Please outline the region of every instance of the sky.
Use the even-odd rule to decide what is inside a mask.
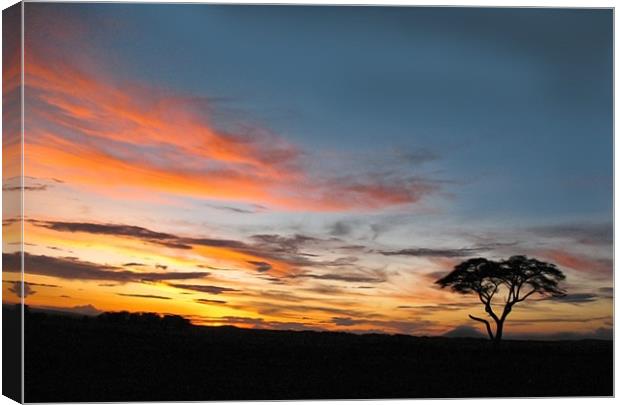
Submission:
[[[120,310],[183,314],[197,324],[286,329],[338,330],[428,335],[481,332],[467,314],[483,314],[474,296],[463,296],[435,287],[434,281],[471,256],[499,259],[522,254],[554,263],[566,274],[567,297],[561,300],[533,296],[510,315],[507,336],[608,337],[612,327],[613,268],[612,145],[612,10],[597,10],[382,7],[346,7],[27,3],[25,9],[25,182],[24,229],[27,305],[92,313]],[[5,236],[3,301],[17,302],[14,266],[18,244]],[[16,193],[5,175],[5,193]]]

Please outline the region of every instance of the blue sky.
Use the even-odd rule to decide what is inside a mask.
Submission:
[[[123,29],[94,33],[102,48],[111,49],[124,64],[120,76],[137,77],[160,86],[208,95],[216,100],[217,123],[226,129],[242,110],[245,120],[256,122],[312,151],[331,149],[366,152],[390,149],[430,152],[438,158],[436,165],[442,179],[462,184],[453,188],[465,198],[458,208],[468,215],[509,214],[538,221],[540,216],[608,218],[611,213],[612,151],[612,13],[608,10],[379,8],[375,7],[259,7],[163,5],[144,7],[137,5],[107,5],[85,7],[87,18],[113,17],[114,24]]]

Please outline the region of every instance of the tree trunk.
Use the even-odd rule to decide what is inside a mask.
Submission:
[[[504,308],[503,312],[500,318],[496,320],[496,329],[494,341],[495,343],[499,343],[502,339],[503,335],[503,331],[504,323],[506,319],[510,313],[515,302],[508,302]]]
[[[499,343],[502,339],[504,322],[504,319],[501,319],[496,322],[496,330],[494,340],[495,343]]]

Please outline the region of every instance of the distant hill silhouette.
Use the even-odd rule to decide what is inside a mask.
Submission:
[[[609,396],[613,394],[613,362],[611,341],[590,340],[553,342],[507,341],[498,348],[482,339],[372,334],[360,335],[338,332],[252,330],[232,327],[194,327],[181,317],[164,317],[151,314],[104,314],[97,317],[82,317],[27,311],[25,322],[25,398],[27,402],[209,400],[324,399],[552,396]],[[16,315],[13,308],[3,307],[5,321]]]
[[[486,338],[486,336],[477,329],[471,326],[467,325],[461,325],[447,332],[442,335],[444,337],[467,338]]]

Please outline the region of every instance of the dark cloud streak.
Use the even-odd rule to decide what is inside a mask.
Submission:
[[[445,257],[449,258],[460,257],[468,257],[476,255],[489,249],[485,247],[476,247],[474,248],[442,249],[416,248],[411,248],[392,251],[380,251],[379,253],[386,256],[397,255],[420,257]]]
[[[607,245],[611,246],[613,243],[613,224],[609,223],[603,223],[587,224],[584,223],[580,224],[561,224],[542,226],[530,228],[529,231],[538,235],[554,238],[567,239],[572,239],[579,243],[587,245]]]
[[[143,294],[135,294],[117,293],[117,295],[127,297],[145,298],[150,299],[170,300],[172,298],[168,297],[155,295]]]
[[[126,270],[111,266],[82,261],[72,258],[62,258],[24,253],[24,261],[27,268],[27,273],[73,280],[88,280],[113,281],[122,283],[133,282],[177,280],[195,279],[204,278],[210,274],[206,272],[138,272]],[[20,271],[20,254],[18,253],[3,254],[3,271],[16,273]]]
[[[203,298],[199,299],[195,299],[194,301],[198,303],[205,304],[226,304],[227,301],[222,300],[218,300],[206,299]]]
[[[169,285],[175,288],[188,290],[202,292],[217,295],[226,292],[235,292],[240,291],[235,289],[224,287],[210,285],[190,284],[179,284],[169,283]]]

